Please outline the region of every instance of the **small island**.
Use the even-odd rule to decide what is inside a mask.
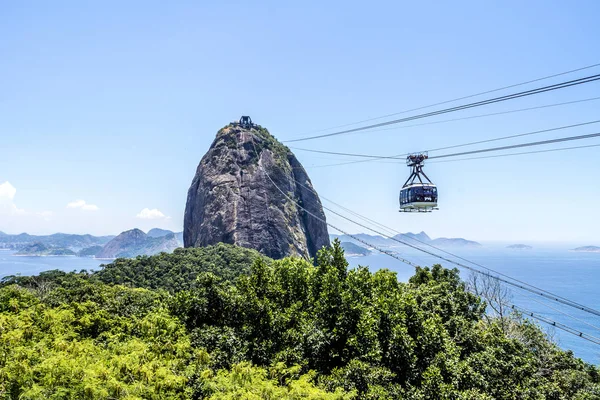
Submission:
[[[571,251],[578,252],[585,252],[596,253],[600,253],[600,247],[596,246],[582,246],[584,247],[579,247],[571,250]]]
[[[370,250],[350,242],[342,242],[341,245],[344,250],[346,256],[365,256],[371,254]]]
[[[74,256],[77,254],[68,248],[49,247],[41,243],[33,243],[35,244],[28,245],[24,247],[14,255],[19,256]]]
[[[515,244],[505,247],[509,249],[520,250],[530,250],[534,247],[528,245],[522,244]]]

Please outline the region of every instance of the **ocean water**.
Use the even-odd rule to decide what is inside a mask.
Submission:
[[[446,249],[450,252],[510,276],[595,309],[600,309],[600,253],[580,253],[568,251],[575,246],[564,245],[546,246],[537,246],[532,250],[510,250],[501,246],[487,245],[476,249]],[[585,313],[516,289],[511,289],[512,303],[557,322],[567,325],[592,336],[600,337],[600,317]],[[21,257],[13,256],[13,252],[0,251],[0,279],[9,274],[34,275],[47,270],[57,269],[66,271],[95,270],[108,261],[90,258],[68,257]],[[600,365],[600,346],[548,325],[540,323],[540,326],[552,336],[562,348],[572,350],[575,355],[593,364]],[[400,281],[407,281],[414,273],[414,268],[384,254],[374,253],[368,256],[347,258],[352,268],[359,265],[368,266],[371,271],[385,268],[396,272]],[[427,266],[437,263],[450,268],[455,265],[405,247],[391,248],[400,255],[420,265]],[[471,272],[461,270],[461,277],[466,280]]]
[[[546,246],[536,246],[531,250],[511,250],[501,246],[488,245],[475,249],[444,249],[447,251],[512,277],[594,309],[600,309],[600,253],[585,253],[568,251],[575,246],[564,245]],[[510,288],[511,303],[555,322],[566,325],[591,336],[600,337],[600,317],[586,313],[516,288]],[[559,346],[564,349],[572,350],[575,355],[595,365],[600,365],[600,345],[588,341],[550,325],[538,322],[541,328],[552,336]],[[368,266],[371,271],[386,268],[397,273],[399,281],[407,281],[414,273],[414,268],[379,252],[368,256],[347,258],[351,266]],[[437,263],[449,268],[455,267],[455,265],[406,247],[392,248],[401,256],[423,266],[430,266]],[[462,280],[467,280],[472,272],[458,267]],[[467,265],[471,265],[460,260],[455,260]]]
[[[99,260],[92,258],[69,256],[55,256],[43,257],[15,256],[13,251],[0,250],[0,279],[8,275],[13,275],[20,274],[24,276],[40,274],[40,272],[57,269],[69,272],[72,271],[79,271],[83,269],[90,271],[98,269],[101,264],[109,262],[105,260]]]

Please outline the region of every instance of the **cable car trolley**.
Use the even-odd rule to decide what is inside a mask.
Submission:
[[[408,154],[406,161],[408,166],[412,169],[411,174],[401,189],[399,194],[400,212],[430,212],[433,210],[438,210],[437,205],[438,195],[436,187],[422,170],[424,162],[428,157],[427,153]]]

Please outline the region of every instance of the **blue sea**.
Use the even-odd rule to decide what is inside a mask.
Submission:
[[[14,256],[14,251],[0,250],[0,279],[8,275],[15,275],[19,274],[25,276],[36,275],[44,271],[52,270],[75,271],[86,270],[91,271],[99,269],[101,264],[110,262],[110,261],[91,258],[70,256]]]
[[[455,254],[505,274],[595,309],[600,309],[600,253],[581,253],[568,251],[575,245],[540,245],[531,250],[508,250],[504,245],[486,244],[482,247],[474,249],[445,249]],[[516,289],[511,289],[512,303],[546,318],[569,326],[592,336],[600,338],[600,318],[562,305]],[[47,270],[58,269],[67,271],[94,270],[107,261],[90,258],[68,257],[18,257],[7,251],[0,251],[0,280],[3,276],[16,274],[27,275],[34,275]],[[593,364],[600,365],[600,346],[576,336],[545,324],[540,324],[542,328],[549,333],[562,348],[572,350],[575,355]],[[374,253],[364,257],[349,257],[348,261],[353,268],[359,265],[368,266],[371,271],[386,268],[396,272],[400,281],[407,281],[414,273],[414,268],[386,255]],[[406,247],[399,247],[391,249],[400,255],[420,265],[427,266],[437,263],[450,268],[454,265]],[[461,270],[461,278],[468,279],[470,272]],[[576,317],[576,321],[563,313]]]

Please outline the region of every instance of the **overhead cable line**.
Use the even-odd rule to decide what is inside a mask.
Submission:
[[[563,142],[576,140],[580,140],[592,138],[600,136],[600,132],[584,135],[566,137],[541,141],[511,145],[492,148],[476,150],[464,152],[448,154],[436,156],[429,157],[430,160],[435,159],[459,156],[465,155],[476,154],[487,152],[506,150],[517,148],[536,146]]]
[[[435,160],[429,162],[431,163],[440,163],[455,162],[473,160],[494,158],[514,156],[523,155],[553,152],[571,150],[589,148],[598,147],[600,145],[596,144],[592,144],[590,145],[576,146],[570,147],[566,147],[542,150],[503,154],[482,156],[478,157],[463,158],[446,160]],[[356,162],[343,162],[345,163],[323,164],[324,165],[309,166],[306,168],[318,168],[338,166],[346,165],[350,164],[354,164]],[[368,160],[381,163],[392,164],[399,164],[395,162],[388,162],[380,160]]]
[[[576,329],[572,328],[568,326],[541,316],[535,313],[529,311],[521,307],[514,305],[510,306],[514,310],[518,311],[522,314],[540,321],[572,334],[590,342],[600,345],[600,338],[584,333]]]
[[[273,185],[277,188],[280,193],[290,201],[294,202],[299,207],[311,216],[324,223],[336,230],[364,244],[398,260],[414,267],[417,267],[417,265],[390,252],[373,245],[351,234],[347,233],[343,230],[334,226],[318,216],[315,215],[305,208],[294,199],[287,195],[273,180],[265,169],[263,168],[265,174]],[[568,326],[543,317],[541,317],[525,309],[515,305],[511,305],[512,308],[541,321],[564,330],[568,332],[576,335],[586,340],[591,341],[597,344],[600,344],[600,339],[593,337]],[[403,243],[409,246],[443,259],[443,258],[427,251],[406,243]],[[378,233],[377,231],[364,226],[352,220],[353,223]],[[255,151],[258,156],[253,137],[251,139]],[[482,273],[500,281],[503,279]],[[461,266],[461,264],[448,260],[447,261]],[[475,271],[481,273],[483,272],[480,271],[472,269]],[[344,219],[349,219],[343,216],[342,216]],[[388,237],[387,235],[383,235],[384,237]],[[399,241],[393,238],[389,238],[392,239]],[[463,266],[469,269],[469,267]]]
[[[535,110],[556,107],[598,100],[600,100],[600,97],[593,97],[584,99],[565,102],[548,104],[539,106],[529,107],[516,109],[498,112],[482,114],[457,118],[453,118],[444,120],[407,125],[396,126],[389,128],[385,128],[362,131],[362,133],[370,133],[403,129],[422,126],[442,124],[452,122],[475,119],[515,113]]]
[[[486,143],[503,140],[533,135],[541,133],[545,133],[559,130],[571,128],[588,125],[595,124],[600,122],[600,120],[596,120],[575,124],[535,131],[526,133],[518,134],[495,138],[472,142],[456,145],[437,148],[426,150],[428,152],[433,152],[441,150],[445,150],[455,148],[468,146],[478,144]]]
[[[325,134],[295,139],[284,141],[285,142],[296,142],[309,140],[340,135],[385,126],[396,124],[413,120],[425,118],[448,113],[487,105],[514,99],[524,97],[556,90],[592,82],[600,80],[600,74],[597,74],[573,80],[529,90],[471,103],[426,113],[379,123],[351,129]]]
[[[520,137],[549,132],[582,126],[593,124],[600,123],[600,119],[592,121],[569,125],[552,128],[519,134],[512,135],[478,141],[438,148],[422,151],[425,152],[430,152],[468,146],[478,144],[491,142]],[[357,157],[379,159],[399,159],[410,154],[410,153],[401,154],[393,156],[372,155],[368,154],[335,152],[291,147],[292,149],[316,153],[333,155]]]
[[[600,327],[599,327],[584,320],[576,317],[563,311],[544,302],[533,298],[533,297],[526,295],[524,295],[527,299],[532,301],[541,305],[549,308],[556,312],[557,312],[570,318],[588,326],[598,331],[600,331]]]
[[[333,129],[337,129],[385,118],[387,118],[406,113],[420,110],[432,107],[446,104],[479,96],[496,92],[540,81],[545,80],[564,75],[600,66],[600,63],[597,63],[583,67],[555,74],[527,81],[477,93],[461,97],[435,103],[428,105],[401,111],[377,117],[362,120],[355,122],[309,132],[310,133],[318,133]]]
[[[445,160],[437,161],[433,161],[430,163],[441,163],[456,162],[473,160],[494,158],[524,155],[542,153],[562,151],[568,150],[581,149],[587,148],[600,147],[600,144],[595,144],[593,145],[588,145],[569,147],[532,151],[504,154],[475,157],[456,159]]]
[[[557,103],[540,106],[512,110],[501,112],[482,114],[473,116],[450,119],[440,121],[436,121],[418,124],[407,125],[391,128],[386,128],[369,131],[363,131],[366,133],[383,131],[388,130],[395,130],[428,125],[439,124],[458,121],[479,118],[519,112],[534,110],[578,103],[600,100],[599,96],[590,98],[567,102]],[[369,159],[345,162],[337,164],[323,165],[324,166],[331,166],[344,165],[377,161],[375,157],[374,159]],[[388,156],[391,158],[406,156],[408,153],[403,154],[399,154],[392,156]],[[291,146],[288,147],[298,150],[310,151],[313,149],[302,149]],[[433,149],[432,151],[436,151],[441,149]]]

